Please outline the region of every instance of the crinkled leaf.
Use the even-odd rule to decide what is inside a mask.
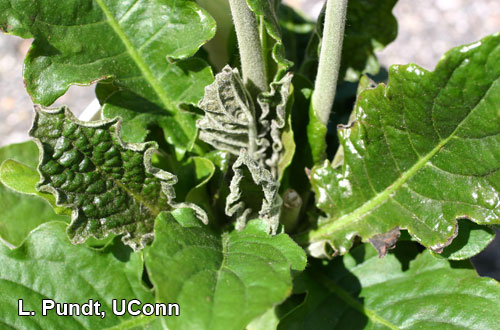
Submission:
[[[278,82],[272,83],[270,91],[260,94],[257,98],[257,108],[244,85],[237,69],[232,69],[227,65],[221,73],[217,74],[215,82],[206,87],[204,99],[198,104],[205,112],[205,117],[196,124],[200,129],[200,139],[212,145],[217,149],[227,151],[238,156],[241,149],[246,150],[253,159],[268,167],[276,178],[280,175],[288,164],[295,149],[290,126],[286,124],[289,119],[287,109],[290,105],[291,75],[287,75]],[[285,144],[281,138],[285,136]]]
[[[38,161],[38,149],[35,143],[31,142],[10,145],[0,148],[0,162],[12,162],[16,164],[21,164],[22,168],[29,168],[30,176],[34,174],[36,177],[36,182],[31,177],[32,187],[26,186],[17,175],[10,173],[5,173],[0,169],[0,211],[0,238],[7,243],[13,246],[19,246],[32,230],[41,224],[55,219],[69,222],[69,217],[57,215],[47,201],[51,199],[53,207],[56,201],[51,194],[43,194],[44,200],[38,196],[39,192],[36,192],[35,185],[39,179],[39,175],[34,168]],[[22,193],[15,191],[21,184],[30,191]],[[8,188],[5,184],[1,184],[4,180],[15,185]],[[11,160],[12,158],[23,162],[30,166]],[[58,211],[64,211],[60,207]]]
[[[279,187],[279,182],[274,179],[271,173],[252,159],[246,152],[242,151],[236,162],[232,165],[234,175],[231,181],[230,188],[230,193],[226,200],[226,214],[229,216],[236,216],[236,229],[243,229],[248,220],[259,218],[263,219],[267,222],[269,231],[276,233],[279,223],[282,200],[278,193]]]
[[[110,233],[124,234],[123,241],[137,250],[153,239],[153,221],[160,212],[174,207],[172,199],[176,196],[172,186],[177,180],[174,174],[151,167],[150,158],[156,147],[156,143],[130,144],[121,141],[119,134],[120,121],[114,120],[85,123],[78,121],[66,107],[50,110],[37,107],[33,128],[30,133],[38,143],[42,156],[38,167],[42,180],[37,187],[42,191],[54,193],[57,198],[57,204],[73,207],[73,218],[67,231],[74,243],[81,243],[89,237],[104,238]]]
[[[199,107],[205,111],[205,117],[196,124],[200,130],[200,139],[210,144],[220,150],[228,151],[235,155],[239,155],[241,149],[246,149],[251,155],[257,159],[261,158],[265,150],[262,133],[258,132],[255,109],[251,96],[245,87],[237,69],[231,69],[228,65],[221,72],[216,75],[215,82],[205,88],[205,97],[199,102]]]
[[[426,250],[412,261],[408,260],[408,251],[403,251],[403,258],[397,252],[379,260],[375,250],[367,245],[363,245],[342,258],[338,258],[325,267],[315,263],[296,279],[294,293],[307,293],[304,302],[280,321],[279,329],[405,329],[495,329],[500,321],[498,314],[493,312],[500,308],[500,284],[491,278],[480,278],[469,262],[453,262],[432,257]]]
[[[271,88],[269,92],[265,92],[260,94],[257,99],[261,113],[261,119],[257,122],[262,126],[262,130],[270,132],[268,139],[270,146],[267,151],[265,163],[275,178],[281,178],[284,171],[289,165],[295,152],[295,145],[291,123],[291,109],[293,105],[293,89],[291,83],[293,77],[292,74],[286,74],[280,81],[271,83]]]
[[[24,75],[27,89],[35,102],[45,105],[51,104],[73,84],[87,85],[104,78],[113,78],[116,85],[131,91],[171,111],[175,111],[177,103],[183,102],[185,86],[198,71],[186,71],[182,65],[168,63],[173,59],[184,59],[194,54],[200,47],[215,34],[215,21],[191,0],[168,1],[164,0],[133,0],[117,1],[101,0],[67,1],[40,0],[35,2],[28,0],[0,0],[0,8],[4,9],[0,17],[0,26],[5,32],[26,36],[28,32],[35,40],[26,59]]]
[[[500,201],[499,169],[500,119],[497,105],[500,101],[500,35],[496,34],[471,45],[455,48],[446,54],[433,72],[429,72],[415,65],[395,66],[391,68],[388,85],[365,91],[360,95],[356,107],[355,119],[350,126],[340,128],[339,137],[345,154],[342,167],[333,168],[328,162],[313,169],[312,181],[317,197],[317,204],[327,215],[327,219],[315,230],[306,235],[311,242],[331,244],[334,249],[343,254],[349,249],[356,234],[365,240],[398,227],[405,229],[422,244],[439,253],[457,234],[457,218],[468,218],[479,224],[500,223],[498,208]]]
[[[342,56],[339,77],[348,81],[356,81],[362,73],[378,74],[379,68],[379,64],[375,55],[375,51],[381,50],[395,39],[397,35],[397,22],[392,12],[397,0],[383,0],[379,1],[361,0],[351,0],[348,5],[344,39],[342,49]],[[313,34],[306,51],[306,58],[300,71],[312,78],[315,73],[320,52],[320,45],[322,37],[324,21],[324,12],[319,18],[316,30]]]
[[[190,210],[185,209],[169,213],[162,213],[156,221],[154,244],[146,250],[146,264],[151,280],[155,287],[157,301],[170,302],[175,301],[181,305],[182,311],[180,317],[166,319],[169,329],[242,329],[253,319],[287,297],[291,291],[292,283],[291,270],[298,271],[305,269],[306,257],[303,251],[285,234],[270,236],[266,233],[266,224],[259,220],[251,221],[244,230],[219,235],[211,231],[208,227],[199,225]]]
[[[39,227],[33,231],[21,247],[13,250],[0,244],[0,293],[0,306],[0,321],[2,328],[29,329],[101,329],[119,326],[126,328],[129,323],[138,326],[149,321],[139,319],[128,314],[117,316],[112,313],[111,306],[112,299],[138,299],[144,303],[152,303],[154,298],[150,290],[145,288],[142,283],[143,261],[140,254],[132,253],[130,249],[118,244],[112,245],[104,251],[100,251],[72,245],[65,234],[66,224],[59,222],[50,222]],[[57,316],[55,311],[48,311],[47,316],[42,316],[42,299],[52,299],[59,303],[88,303],[89,299],[101,302],[100,310],[106,313],[105,318],[98,316]],[[22,317],[18,315],[18,299],[23,299],[24,310],[35,311],[36,316]]]

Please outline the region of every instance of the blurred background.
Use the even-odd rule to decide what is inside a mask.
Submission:
[[[413,62],[427,69],[432,70],[443,53],[455,46],[476,41],[484,36],[500,31],[500,0],[399,0],[394,10],[399,26],[398,39],[377,55],[383,67],[387,67],[391,64],[405,64]],[[22,76],[22,63],[31,41],[11,36],[0,34],[0,146],[27,140],[33,113],[31,100],[25,91]],[[500,242],[498,238],[487,250],[475,258],[474,262],[482,275],[492,276],[500,280]],[[82,112],[94,98],[94,88],[73,86],[66,95],[59,99],[55,105],[67,104],[76,115]],[[311,19],[315,19],[323,6],[324,0],[283,0],[286,4],[298,8]]]

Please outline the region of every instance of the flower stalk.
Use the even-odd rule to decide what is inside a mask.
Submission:
[[[245,85],[251,92],[255,96],[268,89],[267,79],[266,64],[260,37],[259,23],[255,14],[250,9],[245,0],[229,0],[229,2],[237,36],[241,62],[242,74]]]
[[[338,77],[341,61],[342,48],[348,0],[328,0],[326,4],[325,22],[321,47],[317,77],[316,78],[314,91],[312,97],[312,107],[317,118],[326,126],[328,122],[335,98]]]

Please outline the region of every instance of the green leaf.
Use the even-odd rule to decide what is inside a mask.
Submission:
[[[282,185],[286,188],[290,186],[301,195],[308,194],[311,189],[309,181],[306,175],[305,169],[314,167],[313,154],[313,150],[322,145],[326,148],[324,139],[320,141],[314,138],[319,134],[313,134],[314,130],[326,128],[321,122],[317,121],[320,126],[315,126],[314,123],[309,124],[309,108],[313,85],[307,78],[300,74],[296,74],[293,78],[292,83],[294,87],[294,102],[292,110],[292,128],[294,136],[295,144],[300,147],[296,149],[291,165],[285,175],[285,180],[282,181]],[[310,136],[307,135],[309,130],[311,130]],[[310,111],[311,115],[314,115],[314,111]],[[320,153],[322,155],[323,149]]]
[[[342,258],[335,259],[329,266],[323,267],[316,263],[312,265],[295,280],[295,293],[307,293],[304,302],[281,320],[278,329],[448,329],[495,329],[500,321],[498,313],[491,313],[500,307],[500,284],[491,278],[480,278],[469,262],[452,262],[432,257],[426,250],[411,262],[408,257],[408,251],[403,251],[404,258],[395,253],[379,259],[375,250],[367,245],[363,245]]]
[[[38,191],[35,187],[40,180],[40,176],[36,169],[11,159],[9,159],[0,164],[0,182],[2,183],[7,187],[19,193],[38,196],[47,200],[57,214],[68,215],[72,214],[69,209],[57,206],[55,197],[52,194]]]
[[[184,209],[169,213],[161,213],[156,223],[154,244],[146,250],[146,264],[151,280],[155,287],[157,301],[163,302],[176,301],[183,308],[180,317],[166,319],[169,329],[242,329],[252,320],[289,295],[292,285],[291,270],[298,271],[305,269],[306,257],[303,251],[285,234],[270,236],[266,234],[266,224],[259,220],[251,221],[244,230],[218,235],[205,226],[200,226],[190,210]]]
[[[235,54],[229,54],[229,49],[228,44],[231,32],[234,32],[234,26],[231,14],[229,3],[227,0],[195,0],[202,8],[206,9],[215,20],[217,24],[217,31],[215,35],[203,48],[208,52],[210,61],[214,65],[219,72],[226,64],[230,63],[229,56]]]
[[[35,142],[29,141],[26,142],[8,145],[0,148],[0,163],[1,163],[8,159],[13,159],[30,167],[34,168],[37,166],[39,159],[39,152]]]
[[[66,224],[59,222],[50,222],[39,227],[33,231],[21,247],[12,250],[0,244],[0,293],[0,303],[3,307],[0,311],[0,323],[6,328],[41,329],[102,329],[121,325],[124,329],[127,323],[139,324],[138,320],[130,315],[117,316],[112,313],[111,304],[113,299],[138,299],[144,303],[150,303],[154,300],[151,291],[145,288],[142,283],[143,262],[140,254],[132,253],[128,248],[115,244],[103,251],[98,251],[80,246],[72,246],[65,233]],[[101,304],[100,311],[105,312],[105,319],[98,316],[57,316],[55,310],[48,312],[47,316],[42,316],[42,299],[51,299],[59,303],[88,303],[90,299]],[[18,315],[18,299],[23,299],[24,310],[35,311],[36,316],[22,317]]]
[[[197,135],[196,120],[200,117],[195,114],[180,110],[172,114],[156,104],[132,92],[109,83],[98,83],[96,93],[102,105],[102,118],[111,119],[118,116],[122,118],[122,137],[126,142],[137,143],[144,142],[151,129],[158,127],[162,129],[166,142],[174,146],[178,157],[182,158],[185,152],[192,149]],[[195,104],[202,98],[204,86],[213,82],[213,75],[211,70],[202,60],[192,60],[177,64],[184,67],[189,76],[184,80],[174,76],[169,80],[176,81],[184,91],[181,101],[186,103]]]
[[[187,58],[195,53],[203,43],[212,38],[215,33],[215,22],[209,15],[192,1],[188,0],[171,1],[163,0],[127,0],[123,1],[93,0],[61,2],[50,0],[41,0],[34,3],[30,0],[0,0],[0,8],[4,9],[0,17],[0,25],[5,32],[26,36],[26,30],[35,40],[26,59],[24,74],[27,89],[36,104],[50,105],[72,85],[87,85],[106,78],[112,78],[116,85],[131,91],[163,108],[175,112],[177,104],[184,101],[185,86],[196,72],[184,70],[183,65],[169,63],[169,61]]]
[[[278,194],[279,186],[279,182],[274,179],[271,173],[256,162],[243,150],[232,168],[234,173],[230,186],[230,193],[226,200],[226,215],[231,216],[236,215],[236,229],[243,229],[250,219],[260,218],[266,221],[268,226],[268,232],[275,234],[278,228],[282,202],[280,195]]]
[[[366,1],[367,0],[351,0],[348,5],[344,40],[342,48],[342,55],[339,79],[344,79],[348,81],[357,81],[362,73],[377,74],[379,70],[379,64],[374,52],[381,50],[395,39],[397,35],[397,22],[392,12],[397,0]],[[301,72],[312,78],[314,77],[319,56],[324,22],[324,12],[319,18],[316,30],[313,34],[306,51],[306,57],[301,67]]]
[[[0,238],[7,243],[13,246],[19,246],[32,230],[41,224],[55,219],[68,222],[70,217],[57,215],[46,200],[51,198],[54,203],[54,198],[49,194],[43,194],[44,201],[38,196],[39,192],[35,190],[35,183],[32,176],[29,180],[33,183],[32,187],[28,186],[14,173],[7,174],[4,170],[0,170],[0,210]],[[37,182],[39,179],[39,174],[31,166],[35,167],[38,161],[38,149],[35,143],[31,142],[24,142],[26,143],[14,144],[0,148],[0,162],[7,162],[21,165],[21,169],[29,168],[30,176],[34,174]],[[24,194],[14,191],[20,186],[24,186],[28,191],[23,192],[31,195]],[[8,160],[12,158],[26,163],[30,166]],[[8,190],[6,183],[12,184]],[[58,209],[63,212],[63,207]]]
[[[194,156],[182,161],[178,161],[171,155],[163,152],[153,155],[152,160],[152,164],[156,167],[172,173],[176,173],[176,175],[181,184],[175,186],[176,196],[179,200],[187,200],[190,193],[203,187],[208,183],[213,176],[216,170],[216,166],[214,164],[209,158]]]
[[[473,44],[456,48],[445,54],[433,73],[414,65],[391,67],[388,85],[366,90],[359,96],[352,125],[339,128],[339,138],[344,150],[344,161],[341,167],[333,168],[328,162],[313,169],[312,182],[317,198],[317,204],[327,215],[327,219],[315,230],[298,238],[302,243],[306,238],[317,246],[327,244],[343,255],[349,249],[356,234],[366,241],[373,236],[399,228],[406,229],[420,243],[439,253],[450,243],[457,233],[456,218],[467,218],[479,224],[500,224],[498,208],[500,201],[499,169],[500,119],[496,105],[500,100],[500,35],[496,34]]]
[[[162,211],[176,207],[172,200],[176,196],[172,186],[178,181],[175,175],[152,167],[149,160],[157,145],[153,142],[138,144],[127,144],[120,140],[119,133],[120,121],[112,120],[86,123],[78,121],[66,107],[53,110],[36,107],[36,113],[33,127],[30,133],[38,144],[42,155],[38,169],[43,180],[37,185],[40,191],[50,192],[56,195],[58,205],[69,206],[73,208],[72,222],[68,229],[68,233],[74,243],[81,243],[91,236],[100,239],[106,237],[109,233],[124,234],[122,241],[136,249],[140,249],[153,239],[154,218]]]

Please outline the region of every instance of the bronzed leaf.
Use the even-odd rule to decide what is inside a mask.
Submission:
[[[172,186],[177,180],[176,175],[151,167],[150,158],[156,147],[156,143],[130,144],[121,141],[119,134],[120,121],[115,120],[86,123],[78,121],[66,107],[50,110],[36,107],[36,114],[33,127],[30,133],[38,144],[42,155],[38,169],[43,180],[37,186],[42,191],[51,192],[57,196],[57,204],[73,207],[73,216],[68,232],[74,243],[81,243],[89,237],[104,238],[110,233],[124,234],[123,241],[138,250],[152,240],[154,219],[162,211],[175,207],[173,200],[175,193]]]

